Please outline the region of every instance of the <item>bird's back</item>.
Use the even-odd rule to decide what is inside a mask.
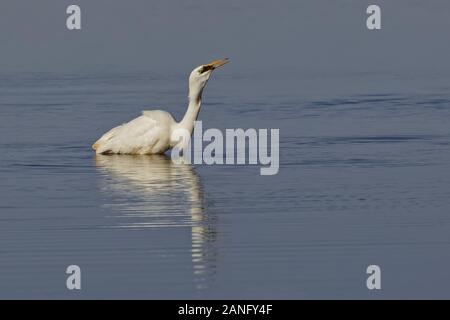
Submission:
[[[144,111],[141,116],[129,122],[114,128],[105,134],[93,145],[93,149],[99,154],[157,154],[165,152],[170,147],[170,138],[171,128],[175,122],[172,116],[167,112],[159,110],[154,110],[150,111]]]

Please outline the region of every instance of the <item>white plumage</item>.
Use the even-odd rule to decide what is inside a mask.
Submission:
[[[159,154],[164,152],[172,146],[170,143],[170,136],[172,131],[172,127],[177,124],[170,114],[164,111],[155,110],[157,111],[144,111],[141,116],[127,123],[112,129],[104,135],[95,143],[93,147],[98,154]]]
[[[189,79],[189,105],[185,115],[181,121],[177,122],[168,112],[159,110],[146,111],[139,117],[129,122],[112,129],[105,134],[93,145],[93,149],[99,154],[161,154],[173,147],[179,142],[171,139],[173,132],[178,129],[184,129],[191,135],[201,106],[201,98],[203,90],[207,83],[213,70],[226,64],[229,60],[225,59],[223,60],[215,60],[208,64],[197,67],[191,73]]]

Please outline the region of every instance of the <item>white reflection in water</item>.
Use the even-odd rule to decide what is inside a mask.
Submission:
[[[103,206],[122,213],[117,217],[123,220],[113,227],[124,228],[158,228],[181,227],[190,228],[191,234],[191,241],[190,248],[193,266],[193,271],[197,281],[198,288],[203,288],[207,286],[206,276],[214,274],[214,254],[208,249],[215,238],[213,219],[204,215],[203,204],[203,195],[201,191],[200,182],[191,165],[183,164],[174,164],[167,156],[161,155],[141,156],[121,155],[96,155],[96,165],[103,174],[102,191],[108,195],[107,199],[112,202]]]

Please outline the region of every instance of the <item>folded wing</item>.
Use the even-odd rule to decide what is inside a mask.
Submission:
[[[114,128],[102,136],[93,146],[97,154],[151,154],[164,152],[170,136],[170,123],[173,118],[169,115],[171,119],[160,119],[164,116],[156,111],[146,111],[143,115],[129,122]]]

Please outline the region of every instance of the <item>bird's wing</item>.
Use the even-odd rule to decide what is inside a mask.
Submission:
[[[157,143],[164,130],[164,123],[148,115],[142,115],[134,120],[112,129],[100,138],[93,146],[94,150],[99,154],[113,153],[120,154],[139,154],[150,153],[151,148]]]

